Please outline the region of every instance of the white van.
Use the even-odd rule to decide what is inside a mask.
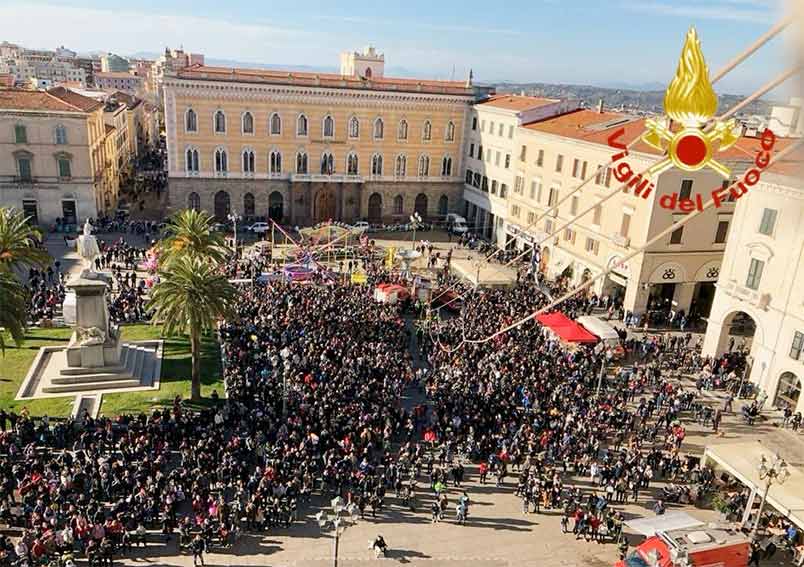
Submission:
[[[447,230],[455,234],[463,234],[468,231],[467,223],[465,218],[459,215],[452,213],[450,213],[446,216]]]

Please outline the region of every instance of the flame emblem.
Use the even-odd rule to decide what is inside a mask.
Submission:
[[[716,122],[708,132],[701,130],[717,112],[718,100],[709,77],[709,73],[695,28],[691,28],[687,33],[676,73],[665,93],[664,108],[668,117],[684,126],[681,131],[674,133],[667,122],[653,119],[646,120],[647,131],[642,137],[643,141],[655,148],[667,152],[670,156],[649,168],[649,175],[657,175],[674,165],[686,171],[697,171],[708,165],[728,180],[731,170],[712,158],[713,142],[719,142],[718,151],[726,149],[740,139],[733,132],[736,121]]]

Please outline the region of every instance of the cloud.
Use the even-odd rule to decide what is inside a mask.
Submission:
[[[774,22],[779,3],[772,0],[723,0],[716,2],[687,4],[655,2],[643,3],[624,3],[625,8],[634,11],[671,16],[690,18],[746,22],[765,25]]]

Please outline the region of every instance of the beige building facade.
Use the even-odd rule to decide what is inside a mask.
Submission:
[[[168,147],[170,207],[174,210],[190,207],[202,208],[223,219],[232,211],[249,218],[269,218],[296,225],[306,225],[331,219],[349,222],[360,219],[376,222],[402,221],[415,211],[432,220],[460,208],[463,189],[461,167],[463,133],[471,103],[478,98],[477,90],[468,83],[385,78],[381,68],[371,70],[364,58],[352,68],[361,70],[360,76],[196,67],[182,69],[163,80]],[[385,62],[376,56],[376,66]]]
[[[705,317],[711,307],[734,206],[728,202],[716,209],[709,209],[680,230],[665,237],[629,261],[621,261],[687,213],[661,206],[675,197],[708,200],[712,190],[722,186],[725,179],[710,169],[687,173],[673,168],[654,178],[647,198],[619,190],[621,184],[613,173],[613,156],[621,150],[608,146],[608,138],[622,128],[618,143],[628,144],[644,131],[644,123],[635,117],[589,109],[574,109],[568,100],[562,104],[525,97],[513,97],[504,105],[517,109],[519,124],[508,139],[508,130],[514,119],[494,121],[494,132],[490,134],[492,113],[485,108],[494,102],[475,105],[470,121],[465,176],[465,217],[501,247],[525,249],[539,244],[540,269],[552,278],[563,276],[575,286],[612,268],[613,272],[592,284],[592,292],[618,298],[627,310],[641,314],[652,308],[693,311]],[[626,158],[633,171],[642,171],[660,158],[654,150],[639,142]],[[749,160],[737,149],[719,158],[733,168],[734,177],[744,170]],[[572,197],[563,200],[589,176],[591,180]],[[483,160],[478,159],[479,148],[473,138],[483,143]],[[759,141],[743,139],[738,145],[747,147]],[[592,205],[612,194],[608,200],[585,213]],[[495,226],[489,231],[488,214],[493,214]],[[497,151],[501,154],[502,171],[497,164]],[[536,120],[526,113],[542,114]],[[544,215],[555,204],[557,209]]]
[[[97,217],[113,205],[104,198],[107,154],[103,104],[63,88],[57,88],[50,91],[0,90],[0,205],[25,211],[35,224],[52,225],[59,219],[68,224],[76,224],[84,219]]]
[[[768,405],[779,408],[789,406],[795,411],[804,411],[804,400],[801,396],[801,385],[804,374],[804,291],[800,283],[804,280],[804,188],[801,181],[801,161],[795,175],[795,164],[770,170],[738,202],[718,281],[715,301],[709,319],[703,349],[704,355],[719,355],[744,341],[750,344],[750,358],[746,377],[768,395]]]

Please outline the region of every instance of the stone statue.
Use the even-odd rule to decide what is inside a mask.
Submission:
[[[85,261],[89,272],[94,272],[94,259],[99,256],[100,252],[96,237],[91,234],[92,226],[87,218],[84,226],[82,235],[78,237],[77,250],[79,254]]]
[[[85,346],[100,345],[104,343],[106,339],[105,333],[99,327],[76,327],[77,340],[80,346]]]

